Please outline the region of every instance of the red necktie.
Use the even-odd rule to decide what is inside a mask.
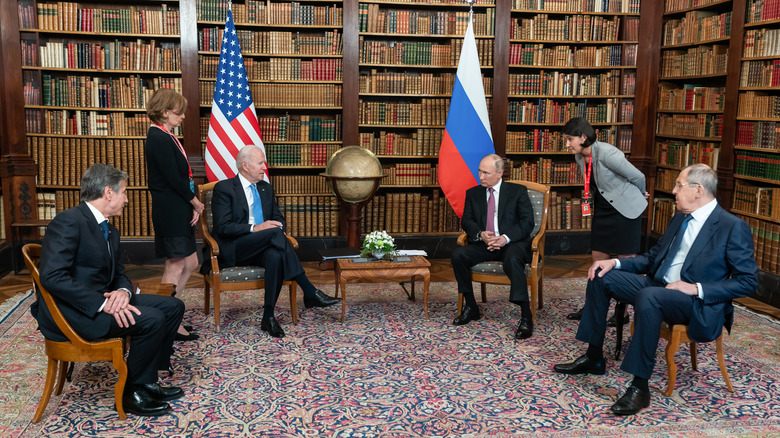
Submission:
[[[489,194],[487,205],[487,216],[486,231],[491,231],[489,232],[495,233],[494,223],[495,213],[495,207],[494,188],[488,188]]]

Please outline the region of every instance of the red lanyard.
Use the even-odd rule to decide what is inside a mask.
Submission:
[[[155,123],[152,125],[157,127],[170,135],[173,140],[184,157],[187,163],[188,167],[188,175],[191,180],[192,177],[192,171],[188,159],[187,155],[183,147],[178,138],[164,127]]]
[[[583,196],[585,200],[589,200],[589,190],[592,168],[592,156],[593,152],[592,150],[589,156],[588,165],[585,170],[584,192]]]

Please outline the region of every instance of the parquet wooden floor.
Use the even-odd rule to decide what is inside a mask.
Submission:
[[[569,256],[546,256],[545,277],[560,278],[582,277],[587,275],[587,271],[591,263],[591,255],[573,255]],[[15,274],[11,273],[0,279],[0,303],[17,294],[25,292],[31,288],[31,277],[25,273]],[[154,281],[155,278],[160,278],[163,271],[163,265],[131,265],[127,267],[128,276],[134,280]],[[431,281],[436,282],[454,281],[454,276],[449,259],[432,259],[431,264]],[[333,271],[321,271],[317,262],[303,262],[309,280],[315,284],[335,284]],[[746,298],[737,301],[754,310],[780,319],[780,309],[773,307],[754,299]],[[198,274],[193,274],[186,287],[198,287],[203,285],[202,277]]]

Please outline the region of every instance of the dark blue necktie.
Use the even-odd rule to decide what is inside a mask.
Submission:
[[[264,223],[263,211],[259,194],[255,184],[251,184],[251,188],[253,199],[253,206],[254,224],[257,225]]]
[[[103,236],[106,241],[108,240],[109,233],[108,222],[109,221],[105,220],[99,224],[103,233]]]
[[[667,253],[663,262],[656,272],[655,276],[655,280],[659,282],[664,282],[664,278],[671,265],[672,262],[680,248],[685,233],[689,223],[692,218],[692,214],[688,214],[684,219]]]

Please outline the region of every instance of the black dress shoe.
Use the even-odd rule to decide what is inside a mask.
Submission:
[[[611,317],[608,319],[607,323],[609,327],[617,327],[616,314],[613,313]],[[624,325],[630,322],[630,316],[627,312],[624,317]]]
[[[463,308],[461,314],[453,320],[453,324],[457,326],[467,324],[471,321],[475,321],[481,318],[478,306],[473,308],[467,304]]]
[[[611,407],[612,412],[618,415],[632,415],[649,406],[650,402],[650,391],[643,391],[634,386],[630,386],[621,398]]]
[[[122,399],[123,409],[127,412],[141,416],[157,416],[169,413],[171,409],[169,404],[155,399],[145,390],[139,385],[135,385],[126,389]]]
[[[568,374],[589,374],[602,375],[606,373],[606,365],[604,359],[597,361],[590,359],[586,355],[582,355],[574,361],[570,363],[558,364],[554,365],[554,370],[559,373]]]
[[[143,390],[147,392],[154,400],[163,401],[175,400],[184,396],[184,392],[180,387],[172,386],[161,386],[156,383],[151,383],[147,384],[143,384],[137,385]]]
[[[515,335],[515,339],[526,339],[531,337],[533,333],[533,321],[529,318],[521,318],[520,322],[516,330]]]
[[[192,332],[194,329],[192,325],[183,325],[183,328],[188,332]]]
[[[199,339],[199,335],[191,332],[187,335],[183,335],[177,332],[175,336],[175,340],[178,341],[191,341]]]
[[[583,309],[584,308],[580,308],[580,309],[567,315],[566,318],[570,320],[577,320],[577,321],[581,320]]]
[[[304,296],[304,302],[305,308],[320,307],[327,307],[335,304],[341,301],[339,298],[329,296],[322,291],[318,289],[310,296]]]
[[[278,338],[286,336],[283,330],[274,317],[272,317],[268,319],[263,319],[261,323],[261,329],[268,332],[270,336]]]

